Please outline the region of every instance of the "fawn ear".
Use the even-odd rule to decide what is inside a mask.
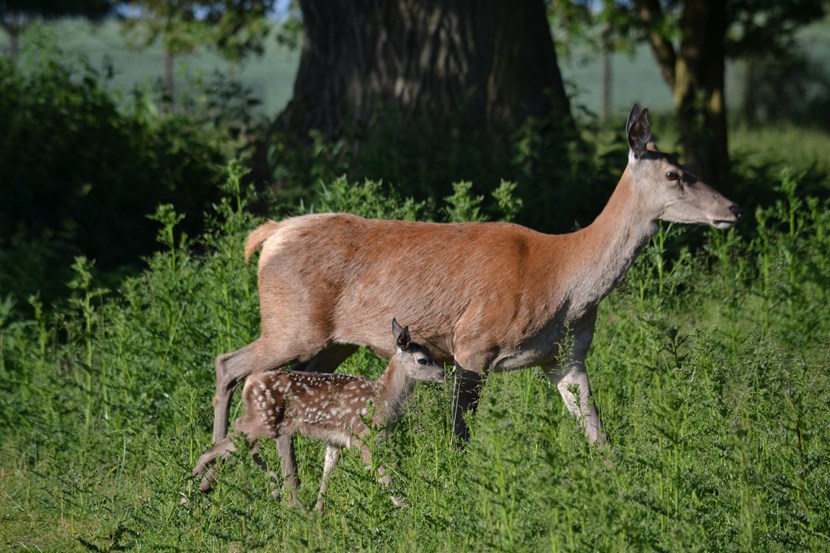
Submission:
[[[408,327],[401,327],[397,320],[393,318],[392,325],[392,331],[396,341],[397,347],[401,350],[405,350],[409,346],[411,338],[409,332]]]
[[[648,109],[641,109],[638,104],[634,104],[629,114],[626,126],[627,141],[630,149],[629,154],[630,159],[636,160],[641,158],[645,152],[648,144],[651,140],[651,130]]]

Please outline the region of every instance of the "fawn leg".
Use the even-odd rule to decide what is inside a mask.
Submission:
[[[393,479],[391,475],[387,473],[387,468],[383,465],[377,466],[378,481],[382,486],[387,487],[393,484]],[[370,450],[365,443],[359,442],[358,446],[360,450],[362,459],[367,468],[371,471],[373,466],[372,461],[372,455]],[[395,506],[402,507],[406,505],[404,499],[396,496],[391,496],[390,499]]]
[[[280,482],[278,476],[274,471],[270,470],[265,461],[259,454],[260,444],[258,441],[252,446],[251,455],[253,459],[262,470],[268,474],[268,476],[272,478],[277,485],[271,495],[278,501],[280,496],[279,491],[279,486]]]
[[[329,443],[326,445],[324,467],[318,497],[315,508],[318,512],[322,511],[324,506],[324,496],[326,492],[330,476],[339,461],[341,447],[334,444]]]
[[[295,451],[292,436],[288,434],[279,436],[276,439],[277,449],[280,457],[281,469],[284,485],[289,490],[289,505],[293,508],[298,507],[297,490],[299,483],[297,472]],[[274,498],[278,500],[280,499],[279,487],[274,493]]]

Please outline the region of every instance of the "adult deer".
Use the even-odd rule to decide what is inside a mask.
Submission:
[[[439,362],[454,363],[457,368],[453,409],[455,435],[465,440],[469,436],[464,416],[475,409],[483,377],[490,372],[540,366],[557,386],[569,411],[579,419],[590,442],[605,442],[600,416],[591,399],[585,360],[594,332],[597,305],[621,280],[639,252],[656,232],[658,220],[729,228],[741,217],[741,208],[705,184],[672,158],[650,145],[651,133],[648,111],[634,105],[627,119],[628,164],[606,207],[591,225],[570,234],[548,235],[508,223],[445,224],[368,220],[345,214],[318,214],[265,223],[250,234],[245,247],[246,259],[261,248],[258,272],[262,329],[261,336],[246,347],[217,357],[214,442],[225,438],[232,391],[246,376],[288,365],[300,370],[332,372],[361,344],[387,359],[391,356],[386,327],[393,314],[414,326]],[[294,455],[288,443],[279,453]]]
[[[322,510],[324,497],[330,475],[338,462],[341,448],[355,446],[360,449],[364,463],[371,469],[371,452],[364,440],[371,432],[363,420],[369,416],[369,401],[373,403],[372,425],[385,435],[401,415],[417,381],[443,382],[445,370],[437,365],[426,348],[411,340],[408,327],[402,327],[393,318],[392,331],[396,348],[384,373],[375,381],[358,376],[276,371],[255,374],[246,380],[243,391],[245,415],[235,421],[235,432],[244,434],[253,446],[252,454],[262,468],[267,471],[265,463],[258,455],[255,443],[258,437],[272,437],[278,442],[278,450],[287,450],[293,435],[298,434],[326,441],[325,463],[316,508]],[[218,458],[226,458],[237,449],[229,437],[216,442],[210,450],[200,457],[193,475],[203,474]],[[290,502],[296,506],[297,470],[293,454],[281,458],[282,475],[291,494]],[[211,468],[201,483],[201,491],[208,491],[215,480],[215,473]],[[381,484],[389,485],[392,479],[381,465],[378,469]],[[399,506],[402,502],[393,496],[392,501]]]

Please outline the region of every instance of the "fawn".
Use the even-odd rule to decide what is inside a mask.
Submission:
[[[200,458],[193,474],[201,474],[215,462],[217,457],[226,458],[237,450],[230,438],[243,433],[253,447],[252,456],[263,469],[268,470],[257,451],[256,438],[271,437],[277,440],[283,478],[291,492],[290,505],[296,506],[297,471],[291,440],[297,434],[327,441],[324,468],[316,508],[321,511],[329,478],[338,461],[341,447],[357,446],[364,462],[371,468],[371,452],[363,440],[371,431],[364,421],[369,414],[368,402],[373,402],[374,410],[371,425],[386,433],[399,418],[417,381],[444,382],[444,369],[438,366],[426,348],[411,340],[408,327],[402,327],[393,318],[392,329],[397,348],[383,374],[375,381],[360,376],[284,371],[275,371],[252,374],[243,387],[244,415],[235,421],[235,433],[219,441]],[[209,491],[216,477],[212,467],[201,482],[201,491]],[[382,465],[378,470],[381,485],[389,485],[391,481]],[[399,506],[402,502],[393,496],[392,502]],[[275,498],[279,499],[279,492],[274,492]]]

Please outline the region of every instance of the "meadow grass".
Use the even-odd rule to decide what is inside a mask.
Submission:
[[[0,548],[19,551],[675,551],[824,551],[830,548],[830,385],[828,295],[830,288],[830,212],[826,203],[801,198],[794,178],[783,176],[775,204],[760,209],[728,233],[665,226],[637,262],[621,287],[601,305],[597,331],[588,362],[596,399],[612,442],[607,448],[589,447],[552,383],[532,370],[490,376],[472,426],[472,439],[463,453],[454,448],[450,425],[451,384],[418,387],[408,411],[388,442],[375,445],[376,458],[395,472],[395,489],[383,489],[354,452],[346,453],[331,482],[324,514],[311,513],[322,468],[322,444],[298,438],[301,510],[271,500],[269,478],[244,454],[223,464],[214,493],[201,495],[189,472],[211,439],[214,356],[249,343],[259,332],[255,267],[243,265],[240,246],[257,221],[245,212],[237,174],[230,180],[229,195],[210,216],[209,232],[197,241],[181,240],[173,230],[179,219],[168,207],[157,211],[163,250],[148,260],[149,268],[115,292],[95,289],[87,260],[76,261],[71,303],[50,308],[31,298],[36,316],[30,321],[12,320],[8,301],[0,307]],[[354,187],[338,181],[328,188],[318,207],[410,218],[418,216],[419,205],[384,196],[376,183]],[[362,350],[338,370],[376,376],[385,364]],[[262,455],[274,467],[279,465],[274,445],[265,442]],[[399,510],[388,499],[393,493],[405,496],[409,505]],[[472,200],[458,197],[450,215]],[[703,242],[697,251],[671,245]]]

